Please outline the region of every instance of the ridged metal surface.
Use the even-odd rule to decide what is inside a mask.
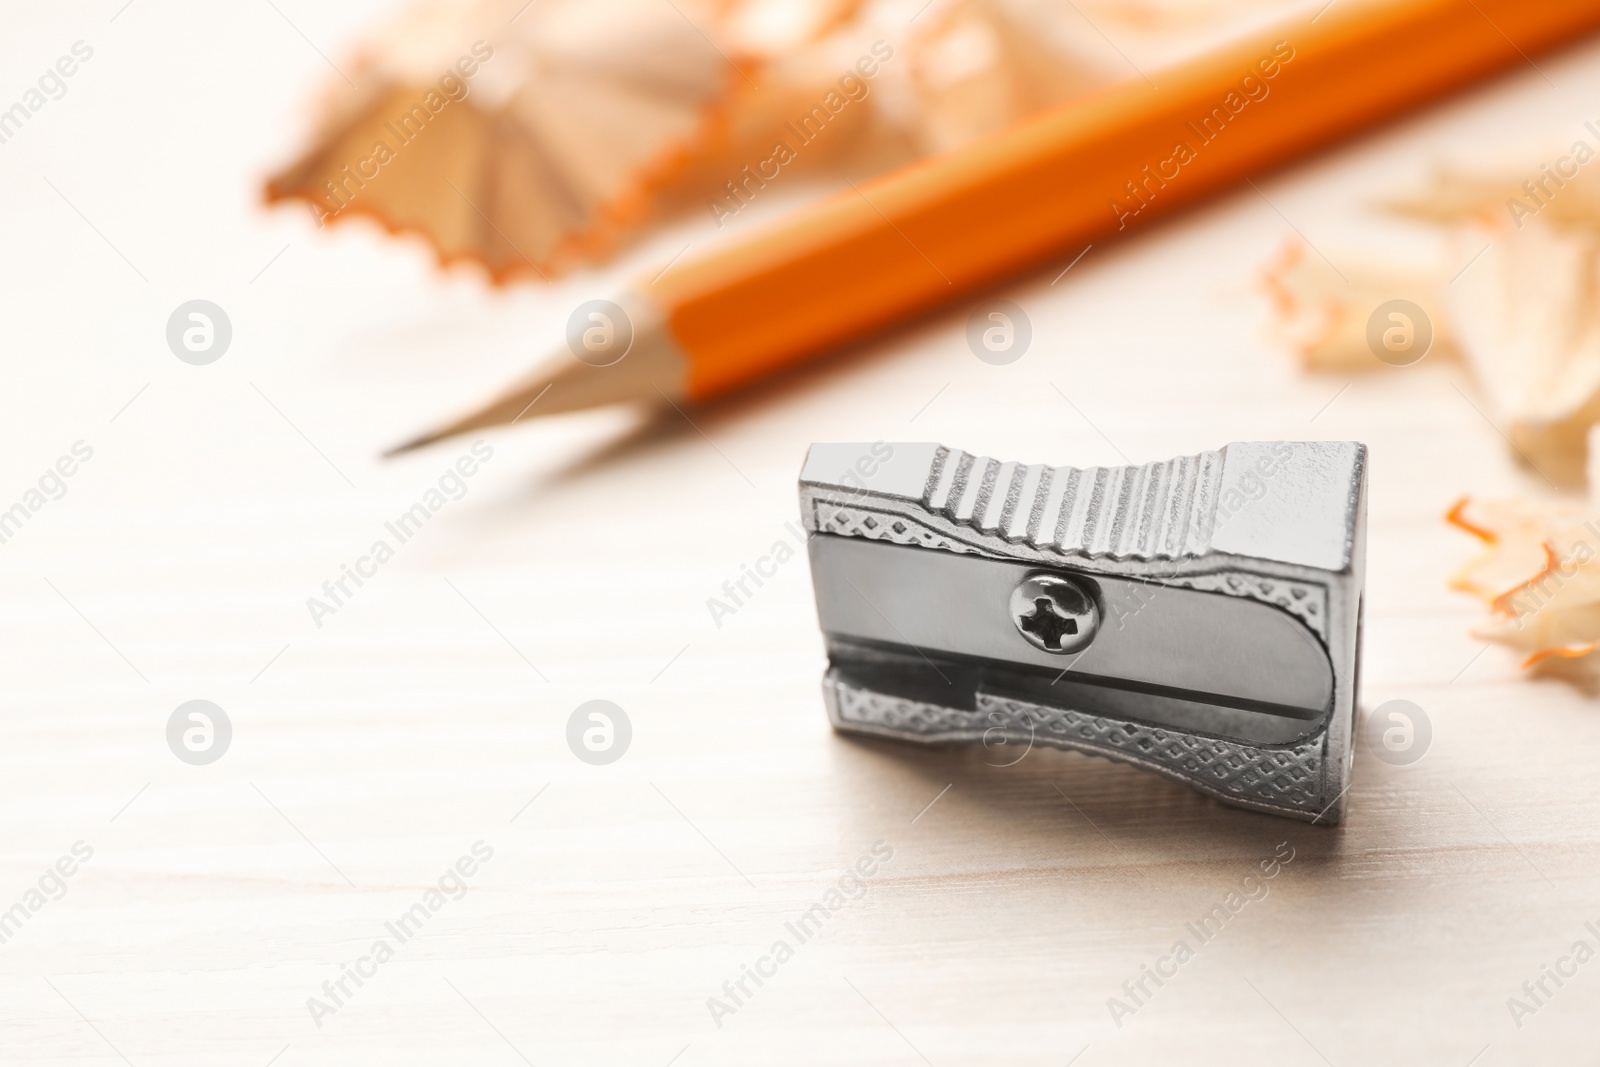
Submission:
[[[1214,450],[1140,466],[1073,468],[1005,462],[941,447],[934,456],[922,502],[927,508],[983,534],[1062,553],[1128,559],[1171,559],[1204,554],[1210,545],[1223,466],[1222,452]]]

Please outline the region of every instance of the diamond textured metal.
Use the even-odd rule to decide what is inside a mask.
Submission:
[[[1176,779],[1219,798],[1285,814],[1314,818],[1328,805],[1322,796],[1325,732],[1291,746],[1255,746],[1108,718],[1084,712],[980,694],[975,712],[901,698],[854,686],[829,674],[824,680],[825,701],[836,726],[932,743],[995,740],[997,731],[1009,741],[1036,743],[1138,765]]]

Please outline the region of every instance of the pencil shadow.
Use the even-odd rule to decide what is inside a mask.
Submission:
[[[624,466],[657,450],[679,443],[696,434],[691,424],[667,406],[651,406],[642,412],[639,420],[595,448],[574,453],[567,462],[545,473],[541,479],[542,484],[552,487],[593,477],[610,468]]]

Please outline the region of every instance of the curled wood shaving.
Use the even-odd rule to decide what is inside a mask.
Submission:
[[[1490,610],[1489,620],[1473,632],[1475,636],[1507,646],[1523,654],[1523,668],[1562,666],[1562,661],[1581,660],[1600,648],[1600,523],[1587,519],[1576,506],[1511,501],[1477,502],[1464,497],[1449,510],[1446,521],[1481,541],[1484,550],[1451,578],[1452,587],[1479,597]],[[1600,665],[1592,660],[1585,668]]]
[[[1268,331],[1272,341],[1294,353],[1307,371],[1358,372],[1381,369],[1387,366],[1374,352],[1368,336],[1370,319],[1381,304],[1396,298],[1408,299],[1423,309],[1433,329],[1431,356],[1447,355],[1452,349],[1436,296],[1437,281],[1430,271],[1420,268],[1409,269],[1369,260],[1346,261],[1339,270],[1297,238],[1286,241],[1277,256],[1265,267],[1259,280],[1273,308]]]

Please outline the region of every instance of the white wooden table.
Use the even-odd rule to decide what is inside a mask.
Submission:
[[[1117,247],[1096,247],[1055,285],[1062,263],[1005,290],[1033,320],[1034,348],[1015,365],[986,366],[964,347],[965,307],[687,423],[641,428],[627,411],[566,418],[485,436],[493,457],[319,627],[306,608],[468,449],[469,440],[383,463],[378,450],[483,394],[557,336],[571,306],[706,233],[695,220],[664,233],[610,273],[496,293],[467,271],[439,275],[419,245],[257,206],[258,177],[290,152],[323,62],[295,27],[328,50],[351,39],[377,5],[324,14],[308,3],[215,5],[111,1],[8,15],[0,105],[82,38],[95,54],[0,152],[0,288],[8,388],[0,392],[0,508],[11,508],[79,440],[94,453],[0,548],[0,932],[0,1062],[114,1064],[1015,1064],[1215,1062],[1447,1065],[1582,1062],[1593,1059],[1600,963],[1586,963],[1518,1026],[1506,1003],[1600,926],[1600,716],[1574,688],[1521,678],[1512,657],[1466,635],[1479,609],[1443,582],[1474,546],[1439,520],[1456,495],[1537,491],[1452,383],[1472,390],[1459,369],[1435,360],[1354,380],[1304,377],[1262,343],[1254,272],[1294,227],[1334,259],[1379,232],[1359,205],[1420,177],[1440,154],[1482,155],[1509,137],[1566,136],[1600,89],[1600,48],[1586,48],[1531,70]],[[1038,750],[1008,768],[981,750],[924,751],[833,736],[818,698],[821,653],[805,562],[789,562],[719,628],[705,602],[789,531],[799,462],[810,440],[936,440],[1006,458],[1085,464],[1156,459],[1243,439],[1360,438],[1372,447],[1371,536],[1363,706],[1405,697],[1431,716],[1432,749],[1407,769],[1358,757],[1346,823],[1334,830],[1228,809],[1174,784],[1102,761]],[[1276,850],[1294,858],[1148,998],[1124,991]],[[178,362],[162,334],[171,310],[193,297],[215,301],[232,319],[231,349],[209,367]],[[591,698],[625,708],[634,736],[618,762],[590,767],[567,749],[567,717]],[[172,711],[197,698],[224,708],[234,735],[220,760],[192,767],[167,748]],[[804,944],[787,929],[877,844],[892,853]],[[770,975],[733,1001],[723,989],[758,963]],[[465,856],[460,899],[428,893]]]

